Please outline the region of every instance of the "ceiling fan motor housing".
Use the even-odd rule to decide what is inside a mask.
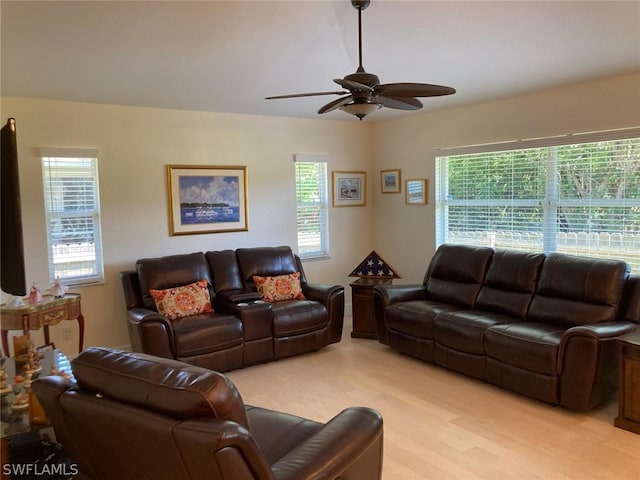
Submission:
[[[363,70],[361,71],[359,70],[358,72],[345,76],[344,80],[352,81],[358,83],[366,85],[373,88],[381,83],[378,76],[374,74],[368,73]]]

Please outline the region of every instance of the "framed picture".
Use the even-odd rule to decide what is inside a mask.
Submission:
[[[169,232],[171,236],[206,233],[218,233],[248,230],[247,199],[247,166],[167,165],[169,216]]]
[[[399,168],[395,170],[383,170],[380,172],[381,176],[381,193],[401,193],[401,172]]]
[[[332,171],[333,189],[333,207],[352,206],[366,206],[366,172],[356,171]]]
[[[405,199],[407,204],[412,205],[423,205],[427,204],[427,179],[407,179],[405,187]]]

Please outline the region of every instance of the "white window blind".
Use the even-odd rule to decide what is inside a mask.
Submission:
[[[41,151],[48,245],[49,267],[51,281],[58,277],[67,285],[94,283],[103,281],[103,270],[98,179],[98,152],[94,149],[43,149]]]
[[[295,155],[296,196],[297,214],[297,229],[298,253],[301,258],[320,258],[327,257],[329,253],[328,236],[328,199],[327,176],[327,164],[326,157],[321,156]]]
[[[549,139],[546,147],[543,140],[497,145],[491,151],[491,145],[454,151],[437,158],[436,215],[436,243],[462,243],[537,252],[557,252],[603,258],[627,260],[634,272],[640,272],[640,128],[624,131]]]

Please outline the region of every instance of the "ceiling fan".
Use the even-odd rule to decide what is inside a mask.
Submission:
[[[370,0],[351,0],[352,5],[358,12],[359,65],[356,73],[350,74],[341,79],[333,80],[347,91],[336,91],[294,94],[266,97],[266,99],[275,99],[330,95],[346,95],[325,105],[318,110],[318,114],[328,113],[338,108],[357,117],[361,120],[367,115],[382,107],[404,110],[419,110],[424,105],[416,97],[428,97],[454,94],[456,91],[453,87],[420,83],[398,83],[380,84],[380,80],[375,74],[367,73],[362,66],[362,12],[370,5]]]

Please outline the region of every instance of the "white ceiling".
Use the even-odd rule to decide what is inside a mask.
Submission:
[[[59,99],[100,103],[249,114],[357,120],[338,110],[318,117],[317,109],[338,96],[264,100],[266,96],[342,89],[331,80],[355,72],[358,64],[357,13],[349,1],[89,1],[1,1],[1,95]],[[447,85],[457,89],[456,95],[423,99],[424,111],[493,100],[606,77],[640,71],[640,1],[492,1],[419,1],[373,0],[363,14],[363,66],[380,77],[382,83],[417,82]],[[364,121],[375,121],[417,113],[382,108]]]

